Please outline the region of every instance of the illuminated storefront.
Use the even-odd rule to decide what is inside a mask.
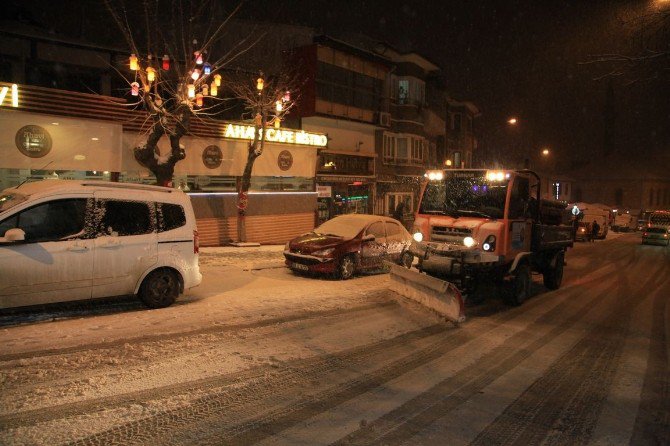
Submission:
[[[0,188],[14,186],[26,180],[51,179],[100,179],[153,184],[155,180],[148,171],[135,160],[133,149],[145,143],[144,112],[127,112],[106,97],[26,86],[18,86],[18,103],[15,108],[6,98],[0,109]],[[267,128],[263,153],[254,163],[247,216],[247,240],[263,243],[281,243],[314,227],[317,203],[315,187],[315,171],[318,149],[325,148],[328,141],[325,135],[301,130]],[[220,245],[236,240],[236,191],[246,163],[249,142],[254,136],[254,127],[241,123],[212,122],[206,125],[199,123],[192,125],[191,134],[182,138],[181,143],[185,148],[186,158],[176,164],[173,185],[191,194],[203,245]],[[169,153],[169,141],[163,137],[158,145],[161,154]],[[0,83],[0,94],[7,84]],[[7,94],[11,98],[11,84]],[[87,107],[98,111],[95,115]]]

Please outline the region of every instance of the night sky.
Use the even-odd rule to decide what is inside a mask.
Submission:
[[[349,33],[362,33],[389,43],[402,51],[415,50],[442,67],[445,85],[454,98],[473,101],[483,112],[477,123],[482,157],[487,163],[502,161],[508,146],[515,144],[537,155],[542,147],[551,147],[553,167],[566,172],[601,162],[600,155],[606,150],[632,164],[648,163],[651,169],[670,166],[670,0],[615,1],[585,0],[543,1],[539,0],[417,1],[256,0],[245,3],[239,15],[243,18],[306,25],[334,37]],[[73,27],[100,33],[100,2],[89,0],[63,0],[54,11],[53,2],[33,1],[12,2],[33,12],[38,21],[52,21],[52,26],[67,29],[63,24],[69,20],[80,25]],[[653,50],[664,49],[665,55],[628,67],[617,76],[598,79],[614,68],[610,63],[588,64],[593,55],[620,54],[636,56],[642,54],[642,43]],[[653,33],[654,21],[664,19],[664,33]],[[505,122],[512,116],[519,118],[519,127],[511,128]],[[62,20],[53,23],[55,10],[64,15]]]
[[[538,153],[541,147],[548,146],[562,170],[583,166],[603,153],[607,90],[611,84],[609,124],[612,135],[609,150],[631,160],[648,160],[655,164],[670,151],[670,65],[668,54],[670,1],[665,7],[665,37],[645,36],[647,45],[654,48],[664,45],[665,57],[625,71],[622,75],[596,80],[611,70],[611,64],[586,64],[594,54],[639,54],[640,27],[651,28],[648,14],[659,13],[658,5],[651,1],[582,1],[514,1],[400,1],[396,0],[348,2],[317,0],[284,2],[255,1],[249,15],[266,20],[284,20],[313,26],[328,34],[337,35],[343,31],[364,33],[388,42],[402,50],[414,49],[442,67],[448,90],[455,98],[474,101],[482,111],[478,126],[483,148],[504,148],[507,144],[518,142]],[[505,121],[511,116],[519,117],[520,126],[511,130]],[[670,159],[662,158],[667,168]]]

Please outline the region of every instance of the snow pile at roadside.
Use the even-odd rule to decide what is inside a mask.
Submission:
[[[264,245],[253,247],[238,247],[232,246],[200,248],[199,262],[202,267],[234,266],[244,270],[260,269],[264,269],[284,266],[284,257],[283,255],[284,245]]]

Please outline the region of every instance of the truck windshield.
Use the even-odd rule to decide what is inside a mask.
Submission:
[[[448,215],[453,217],[470,216],[498,219],[503,218],[508,185],[508,181],[490,181],[485,178],[485,171],[446,171],[444,181],[431,181],[426,187],[420,205],[419,213],[428,214],[439,214]]]

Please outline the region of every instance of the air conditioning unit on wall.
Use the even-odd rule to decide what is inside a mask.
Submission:
[[[378,122],[380,126],[386,127],[390,127],[391,123],[391,117],[390,113],[384,112],[380,112],[378,118],[379,116]]]

